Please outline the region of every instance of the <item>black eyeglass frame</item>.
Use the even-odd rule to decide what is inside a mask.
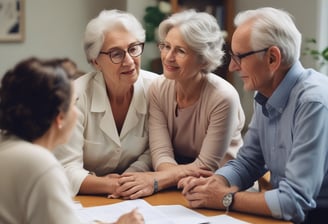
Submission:
[[[124,61],[126,54],[127,51],[129,55],[134,58],[139,56],[143,53],[144,49],[144,44],[142,41],[141,43],[131,44],[133,45],[129,46],[127,50],[125,50],[118,48],[112,49],[107,52],[103,51],[100,51],[99,54],[104,54],[108,55],[108,56],[112,62],[112,63],[117,64],[123,63],[121,62]],[[119,62],[113,61],[112,55],[111,53],[118,50],[120,50],[121,51],[123,55]],[[131,55],[131,49],[137,46],[141,46],[141,52],[135,55]]]
[[[242,59],[248,56],[258,53],[262,52],[266,52],[270,47],[267,47],[259,50],[251,51],[241,54],[234,54],[230,49],[229,53],[231,57],[235,62],[237,64],[240,66],[241,64],[241,59]]]

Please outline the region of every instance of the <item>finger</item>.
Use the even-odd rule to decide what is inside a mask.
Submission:
[[[190,200],[189,203],[190,207],[193,208],[197,208],[201,206],[201,201],[199,200]]]
[[[110,194],[106,197],[112,199],[116,199],[120,197],[119,195],[115,194]]]
[[[129,190],[135,186],[135,184],[131,182],[125,182],[125,183],[121,185],[116,188],[116,193],[121,194],[119,195],[125,196],[124,193],[125,192],[129,191]]]
[[[178,189],[180,189],[184,188],[185,184],[185,180],[186,181],[184,177],[183,179],[179,180],[177,186]]]
[[[197,186],[195,183],[195,181],[190,181],[189,183],[185,184],[183,189],[182,192],[183,195],[187,194],[194,189],[195,186]]]
[[[134,186],[132,187],[127,190],[120,193],[121,196],[126,197],[130,197],[128,198],[132,199],[131,196],[137,192],[140,191],[142,191],[142,187],[140,186]]]
[[[185,198],[188,202],[190,207],[193,208],[200,208],[203,202],[203,198],[202,194],[200,194],[196,192],[191,191],[191,192],[186,193],[184,196]]]
[[[129,172],[121,174],[121,177],[127,177],[135,175],[134,173],[127,173]]]
[[[138,191],[133,194],[131,194],[129,198],[132,200],[140,198],[145,196],[149,196],[147,195],[143,195],[143,190],[139,191]]]
[[[137,208],[136,208],[131,211],[131,212],[136,219],[138,221],[142,223],[144,223],[144,219],[143,215],[139,212]]]
[[[210,168],[205,166],[200,166],[202,167],[198,167],[203,170],[211,171],[211,169]]]
[[[201,175],[199,176],[207,177],[212,176],[214,173],[212,171],[206,170],[201,170],[199,174]]]
[[[148,196],[153,194],[154,192],[153,186],[148,186],[150,185],[142,187],[139,190],[130,196],[134,199],[143,197]]]
[[[141,214],[138,209],[139,208],[135,208],[131,210],[130,213],[132,213],[136,215],[141,215]]]
[[[190,177],[185,177],[179,180],[178,185],[177,183],[178,188],[184,188],[184,186],[188,184],[194,177],[192,177],[188,176]]]
[[[121,176],[118,181],[119,184],[122,185],[125,183],[130,182],[131,182],[135,181],[135,177],[133,176]]]

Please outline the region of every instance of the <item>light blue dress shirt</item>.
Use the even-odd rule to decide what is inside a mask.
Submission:
[[[225,177],[231,185],[236,185],[243,189],[247,189],[260,177],[268,170],[271,172],[271,182],[273,189],[265,192],[265,199],[274,217],[299,222],[303,221],[307,210],[317,207],[328,208],[328,178],[327,174],[328,166],[328,77],[311,69],[304,69],[300,62],[296,62],[291,68],[270,98],[266,98],[258,92],[255,98],[254,113],[244,140],[244,144],[237,155],[237,159],[229,162],[227,165],[216,171],[216,173]]]

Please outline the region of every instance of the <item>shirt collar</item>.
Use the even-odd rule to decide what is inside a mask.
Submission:
[[[108,104],[103,103],[108,101],[108,98],[106,90],[106,86],[104,78],[101,72],[99,71],[98,71],[95,77],[95,87],[93,90],[93,95],[92,99],[91,112],[104,112],[106,109],[106,105]],[[145,114],[147,113],[147,107],[146,93],[142,77],[142,70],[140,70],[140,74],[139,74],[138,78],[134,84],[134,90],[130,106],[133,106],[138,113]]]
[[[256,102],[262,105],[262,111],[265,116],[274,116],[282,113],[286,106],[289,98],[290,93],[297,81],[301,76],[302,72],[305,70],[299,61],[297,61],[289,70],[284,78],[278,86],[271,96],[271,97],[267,98],[263,95],[261,93],[257,93],[255,97]]]

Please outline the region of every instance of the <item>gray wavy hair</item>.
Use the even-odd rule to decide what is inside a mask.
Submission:
[[[170,30],[174,27],[178,27],[182,35],[184,40],[190,48],[194,51],[199,55],[201,59],[201,63],[205,62],[206,66],[204,67],[202,72],[207,73],[213,71],[223,63],[224,52],[222,48],[224,43],[223,33],[221,30],[215,17],[205,12],[197,12],[191,9],[174,14],[170,17],[160,23],[158,32],[160,41],[163,41]]]

